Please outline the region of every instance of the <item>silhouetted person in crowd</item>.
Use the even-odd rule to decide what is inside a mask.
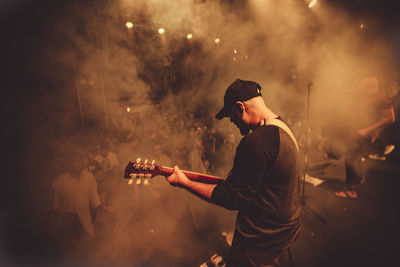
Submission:
[[[52,186],[54,194],[53,208],[57,213],[57,224],[62,226],[60,231],[64,231],[65,235],[77,236],[86,234],[91,237],[95,237],[95,233],[93,215],[101,204],[95,177],[87,170],[86,161],[82,155],[77,155],[72,159],[68,159],[71,163],[69,164],[66,172],[53,179]]]
[[[222,145],[218,156],[220,157],[219,163],[219,167],[216,169],[215,174],[219,176],[224,176],[225,174],[226,169],[228,169],[232,167],[233,163],[233,157],[235,153],[236,144],[235,139],[235,135],[231,132],[224,140]]]
[[[190,150],[188,154],[188,166],[190,170],[201,173],[205,173],[207,172],[203,162],[204,149],[202,145],[201,139],[196,136],[192,135],[193,141],[193,146]]]
[[[205,151],[205,158],[208,162],[208,169],[210,173],[215,173],[215,171],[220,165],[219,151],[223,143],[223,136],[219,133],[217,131],[215,127],[214,126],[210,126],[206,132],[204,134],[202,140]]]
[[[105,210],[112,210],[111,206],[111,199],[113,195],[112,191],[115,186],[115,181],[117,180],[116,175],[120,163],[117,154],[111,151],[109,146],[106,142],[100,145],[97,155],[94,157],[100,167],[100,171],[98,173],[99,189],[102,205]]]

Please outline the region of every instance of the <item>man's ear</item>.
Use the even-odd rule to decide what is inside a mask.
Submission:
[[[244,102],[239,101],[236,101],[235,104],[237,108],[241,113],[243,116],[244,109],[245,111],[245,107],[243,103]]]

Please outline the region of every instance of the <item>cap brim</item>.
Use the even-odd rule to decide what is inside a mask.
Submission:
[[[216,114],[215,118],[219,120],[225,117],[229,117],[229,113],[225,107],[224,107]]]

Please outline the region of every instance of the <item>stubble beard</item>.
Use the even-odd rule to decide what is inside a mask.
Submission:
[[[239,127],[240,132],[243,136],[247,135],[250,131],[250,128],[247,126],[243,126]]]

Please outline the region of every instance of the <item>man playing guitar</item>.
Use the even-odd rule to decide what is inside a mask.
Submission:
[[[233,166],[227,178],[216,184],[203,183],[190,179],[176,165],[171,175],[166,178],[171,185],[178,185],[185,188],[204,199],[225,208],[238,211],[234,235],[227,263],[227,267],[238,266],[279,266],[282,253],[292,245],[298,236],[300,227],[300,200],[298,188],[299,179],[298,148],[297,142],[292,132],[286,124],[266,106],[260,92],[261,86],[254,82],[237,79],[227,88],[224,99],[224,106],[216,116],[217,120],[228,116],[244,136],[237,148]]]

